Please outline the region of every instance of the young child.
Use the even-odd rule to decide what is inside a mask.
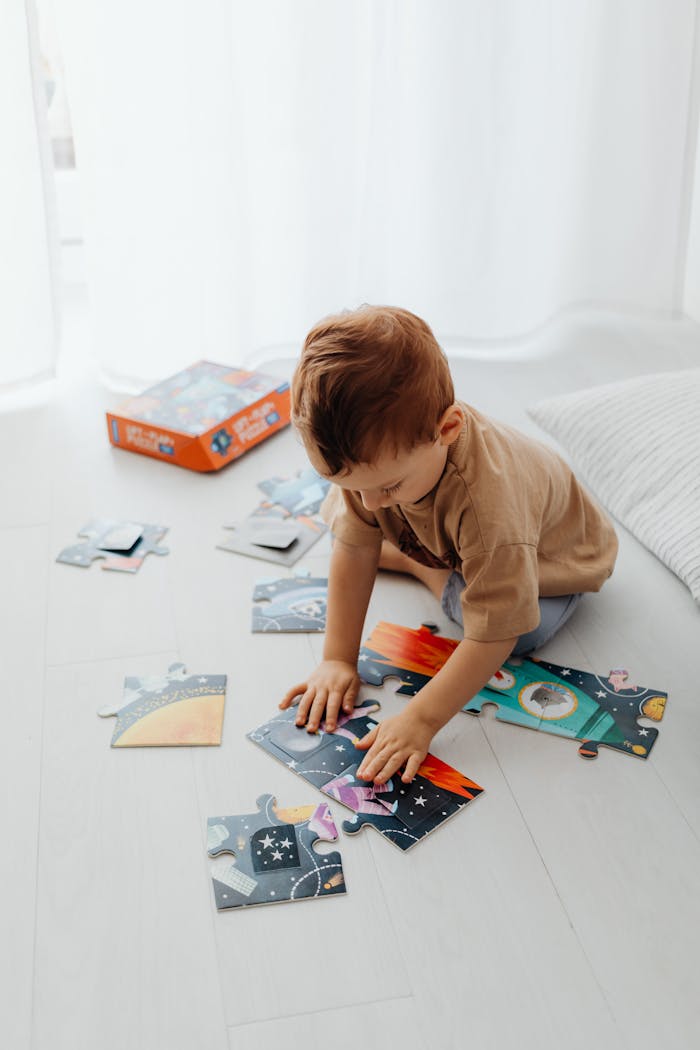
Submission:
[[[324,717],[328,731],[336,728],[339,711],[351,712],[359,689],[357,662],[366,612],[378,567],[412,574],[430,588],[448,616],[463,627],[464,637],[440,671],[406,705],[400,714],[384,720],[357,745],[366,752],[357,776],[381,785],[402,768],[402,781],[411,782],[437,731],[477,693],[508,657],[532,651],[552,637],[570,616],[584,592],[598,591],[614,568],[618,541],[610,521],[579,484],[564,461],[548,447],[456,400],[448,364],[427,323],[404,309],[368,306],[322,320],[308,335],[292,383],[292,419],[314,469],[334,483],[321,511],[334,536],[329,574],[327,624],[323,661],[306,680],[290,689],[279,705],[284,710],[300,695],[296,723],[315,733]]]

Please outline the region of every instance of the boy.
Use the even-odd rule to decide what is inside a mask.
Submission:
[[[292,418],[313,467],[333,483],[322,512],[334,535],[329,576],[327,624],[323,661],[309,677],[289,690],[279,705],[285,709],[300,695],[296,724],[315,732],[325,716],[327,730],[335,729],[339,711],[351,712],[359,690],[357,660],[367,607],[378,567],[413,574],[441,600],[444,611],[464,628],[464,638],[432,680],[411,699],[400,714],[386,719],[357,744],[366,752],[357,776],[381,785],[403,767],[402,780],[409,783],[422,763],[434,734],[483,687],[509,656],[532,651],[551,637],[571,615],[583,592],[597,591],[613,571],[618,541],[610,521],[580,486],[564,461],[547,447],[455,400],[448,363],[426,322],[399,308],[364,307],[322,320],[308,335],[292,383]]]

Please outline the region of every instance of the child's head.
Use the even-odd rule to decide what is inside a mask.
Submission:
[[[344,487],[376,493],[368,498],[377,506],[420,499],[437,481],[440,473],[420,495],[416,494],[444,464],[447,445],[457,437],[464,416],[454,401],[454,388],[447,361],[428,325],[414,314],[400,308],[366,306],[326,318],[308,333],[292,383],[292,419],[315,468]],[[401,492],[396,489],[397,474],[408,488]]]

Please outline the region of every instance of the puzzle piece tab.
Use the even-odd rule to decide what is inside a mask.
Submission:
[[[207,844],[208,856],[217,858],[211,869],[216,906],[220,910],[340,894],[346,891],[341,855],[337,852],[318,854],[312,848],[317,841],[335,842],[338,832],[327,803],[285,809],[277,807],[274,796],[267,794],[257,799],[258,812],[234,816],[212,817],[208,819]]]
[[[85,537],[85,541],[63,549],[56,558],[56,562],[85,567],[89,567],[96,558],[105,558],[101,569],[133,573],[137,572],[147,554],[165,555],[169,553],[168,548],[157,545],[167,531],[167,527],[153,524],[101,519],[96,519],[87,523],[77,535]]]
[[[343,824],[344,830],[352,834],[369,824],[405,852],[484,791],[460,772],[428,753],[411,785],[404,785],[397,775],[383,786],[357,779],[356,772],[366,753],[355,746],[356,740],[366,735],[377,723],[370,715],[380,708],[377,702],[366,700],[356,707],[352,715],[340,714],[337,729],[332,733],[325,731],[325,722],[315,734],[295,725],[296,712],[294,708],[282,711],[247,736],[298,775],[355,812],[355,816]]]
[[[102,717],[117,716],[111,743],[111,747],[178,746],[200,746],[219,745],[221,741],[227,675],[188,675],[183,663],[173,663],[164,676],[126,677],[121,703],[103,706],[98,713]]]
[[[254,605],[252,611],[252,632],[323,632],[326,625],[327,579],[304,576],[296,576],[288,579],[267,578],[257,582],[253,594]]]

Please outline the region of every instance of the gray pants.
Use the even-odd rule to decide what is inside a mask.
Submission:
[[[540,647],[552,638],[571,616],[581,599],[581,593],[562,596],[539,598],[540,616],[540,624],[535,629],[520,636],[510,655],[522,656]],[[442,597],[442,609],[451,620],[463,627],[461,603],[461,594],[466,584],[461,574],[454,572],[449,578],[445,586]]]

